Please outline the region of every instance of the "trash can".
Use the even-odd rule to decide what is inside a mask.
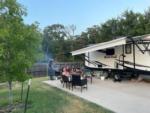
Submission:
[[[51,80],[55,80],[55,71],[51,68],[49,68],[48,71],[48,75],[50,79]]]

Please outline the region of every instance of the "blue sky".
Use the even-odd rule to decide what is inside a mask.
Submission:
[[[26,7],[28,15],[24,18],[25,22],[26,23],[30,24],[36,21],[40,22],[40,27],[42,30],[45,26],[57,23],[63,24],[67,26],[72,24],[76,25],[76,34],[80,34],[80,32],[85,31],[87,27],[91,27],[91,26],[100,24],[111,18],[116,17],[121,15],[124,10],[130,9],[136,12],[141,12],[143,13],[149,6],[150,8],[150,0],[17,0]]]

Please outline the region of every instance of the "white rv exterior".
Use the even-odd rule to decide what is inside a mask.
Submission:
[[[86,53],[85,52],[85,56],[89,56],[88,57],[87,59],[91,61],[97,61],[107,65],[108,66],[104,66],[101,68],[107,68],[116,69],[117,67],[117,63],[119,63],[118,59],[123,60],[122,53],[122,46],[116,46],[118,47],[114,47],[115,53],[114,55],[110,56],[108,56],[104,53],[99,52],[97,51]],[[145,54],[141,53],[139,49],[136,46],[135,49],[135,64],[141,65],[141,68],[140,66],[135,66],[136,69],[146,70],[150,71],[150,56],[149,52],[145,52]],[[128,54],[125,53],[124,61],[133,62],[133,45],[131,45],[131,52],[132,53]],[[98,68],[98,65],[95,65],[87,61],[85,61],[85,65],[88,67]],[[133,65],[125,64],[123,65],[133,68],[135,67]],[[123,66],[119,65],[121,66],[118,65],[118,66],[119,69],[123,69]],[[141,48],[143,48],[142,45]],[[144,67],[142,67],[143,64]],[[121,61],[120,63],[122,63]],[[124,47],[125,49],[125,46]]]
[[[128,67],[129,68],[136,69],[144,71],[150,71],[150,35],[145,35],[141,36],[133,37],[131,41],[128,37],[124,37],[110,41],[93,45],[82,49],[77,50],[72,52],[72,56],[73,55],[85,54],[85,66],[93,68],[112,69],[123,69]],[[114,54],[112,55],[106,55],[106,50],[112,48],[114,49]],[[100,62],[101,64],[105,64],[100,67],[99,68],[99,64],[95,63],[90,63],[93,62]],[[134,40],[135,42],[132,41]],[[101,50],[103,51],[100,51]],[[89,62],[90,61],[92,62]]]

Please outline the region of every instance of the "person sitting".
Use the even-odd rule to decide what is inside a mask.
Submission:
[[[84,79],[85,78],[84,75],[83,71],[79,68],[75,68],[77,69],[73,69],[71,73],[71,75],[75,75],[73,76],[77,75],[75,76],[80,76],[81,79]]]
[[[66,76],[70,76],[71,74],[70,75],[70,71],[69,67],[64,67],[63,70],[62,75]]]
[[[62,73],[62,79],[63,87],[65,83],[67,88],[68,85],[70,90],[70,84],[71,86],[70,82],[71,84],[71,78],[72,80],[71,76],[70,69],[69,67],[64,67]]]
[[[76,70],[77,69],[73,68],[71,70],[71,75],[76,74]]]
[[[76,73],[81,75],[82,74],[82,70],[79,68],[77,68],[76,71]]]
[[[76,86],[80,86],[81,88],[81,93],[82,91],[82,87],[83,89],[85,85],[87,90],[87,80],[84,76],[83,72],[80,68],[76,68],[75,72],[72,73],[72,89],[73,91],[73,87]]]

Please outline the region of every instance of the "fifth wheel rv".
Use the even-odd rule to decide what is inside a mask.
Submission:
[[[99,70],[104,71],[110,73],[110,71],[114,79],[117,78],[126,77],[130,75],[130,78],[137,77],[140,75],[149,75],[150,77],[150,34],[147,34],[147,35],[131,37],[123,37],[112,40],[107,42],[95,44],[88,47],[77,50],[71,52],[73,56],[74,55],[78,55],[83,54],[85,55],[85,67],[92,70]]]

